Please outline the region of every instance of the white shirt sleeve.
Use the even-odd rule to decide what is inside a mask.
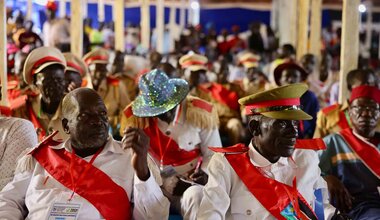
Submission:
[[[10,118],[7,120],[11,123],[9,127],[7,125],[9,132],[5,138],[4,142],[0,143],[1,145],[0,149],[4,149],[4,153],[1,159],[0,168],[0,190],[8,183],[13,179],[17,159],[26,148],[32,148],[36,146],[38,142],[36,133],[32,123],[28,121],[23,119],[14,118]]]
[[[149,179],[145,181],[141,181],[135,173],[134,180],[134,187],[133,192],[134,208],[133,213],[134,219],[168,219],[169,215],[169,211],[170,205],[169,201],[163,194],[159,185],[162,182],[161,179],[155,179],[160,178],[159,169],[155,169],[151,163],[149,167],[150,171],[150,175]]]
[[[203,158],[203,162],[201,167],[207,174],[207,168],[210,160],[214,153],[208,148],[211,147],[222,147],[220,136],[218,129],[214,129],[210,130],[203,129],[200,133],[201,142],[200,145],[201,151]]]
[[[22,172],[24,173],[19,173],[15,175],[13,181],[6,185],[0,193],[0,215],[2,219],[23,219],[27,216],[27,211],[25,208],[25,199],[26,193],[32,177],[32,172]]]
[[[200,220],[224,220],[228,209],[230,205],[230,198],[229,193],[232,187],[231,180],[231,169],[225,166],[228,163],[222,154],[216,153],[211,159],[208,167],[209,175],[208,184],[204,187],[203,196],[200,206],[197,219]]]

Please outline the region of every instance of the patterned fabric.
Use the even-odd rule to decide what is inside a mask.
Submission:
[[[25,149],[35,147],[37,144],[37,136],[34,129],[33,125],[29,121],[22,119],[14,118],[10,118],[0,117],[0,190],[9,182],[13,179],[13,177],[17,159],[20,155]]]
[[[380,185],[380,181],[365,165],[360,159],[356,153],[352,151],[347,142],[338,134],[333,134],[323,138],[327,146],[327,150],[320,153],[320,167],[323,175],[333,175],[339,179],[345,186],[354,198],[353,209],[350,214],[356,219],[358,217],[363,218],[362,214],[368,217],[367,212],[369,209],[374,208],[380,211],[380,197],[378,189]],[[378,144],[376,148],[380,149],[380,144]],[[365,139],[356,135],[354,135],[358,138]]]

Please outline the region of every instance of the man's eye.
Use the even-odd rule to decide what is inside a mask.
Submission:
[[[286,122],[284,121],[280,121],[279,124],[280,127],[282,128],[286,127]]]

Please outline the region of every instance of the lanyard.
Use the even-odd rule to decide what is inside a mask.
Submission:
[[[298,201],[298,194],[296,182],[296,177],[294,177],[293,180],[293,185],[291,191],[285,186],[283,184],[283,187],[288,195],[291,202],[294,208],[294,210],[297,216],[300,217],[301,215],[301,214]]]
[[[157,120],[156,123],[156,135],[158,138],[158,142],[160,154],[160,165],[162,166],[165,155],[168,148],[170,144],[173,139],[169,137],[169,140],[166,145],[164,149],[163,150],[160,138],[160,132]],[[173,122],[173,123],[175,126],[178,122],[179,118],[182,111],[182,106],[180,103],[180,105],[176,107],[176,111],[175,116]]]
[[[78,177],[75,182],[75,180],[73,174],[75,166],[75,162],[76,158],[74,157],[77,157],[75,153],[74,148],[72,148],[71,156],[70,161],[70,172],[71,180],[73,188],[72,189],[72,193],[68,201],[71,201],[73,197],[76,190],[76,188],[79,184],[80,181],[85,175],[91,167],[97,157],[101,152],[103,149],[103,147],[101,147],[92,157],[89,163],[87,163],[85,168],[84,170]]]

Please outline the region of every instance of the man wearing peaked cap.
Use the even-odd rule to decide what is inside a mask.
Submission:
[[[300,99],[302,110],[306,112],[314,118],[312,120],[306,121],[300,123],[300,131],[299,138],[309,138],[313,137],[316,125],[316,116],[319,109],[319,102],[316,96],[313,92],[308,89],[301,97]],[[297,64],[293,62],[285,62],[285,63],[278,65],[274,71],[274,75],[275,81],[278,86],[304,82],[307,78],[308,74],[302,67]]]
[[[376,125],[380,123],[380,91],[377,87],[364,85],[353,88],[349,102],[348,114],[353,128],[347,128],[323,138],[327,146],[327,150],[320,153],[320,161],[319,165],[323,175],[328,185],[333,205],[337,207],[342,213],[347,213],[351,219],[378,219],[380,211],[380,198],[379,194],[380,178],[380,171],[378,163],[380,160],[380,134],[376,130]]]
[[[248,147],[242,144],[226,148],[211,148],[216,152],[209,163],[209,180],[204,190],[204,194],[198,215],[198,220],[213,219],[312,219],[324,219],[323,214],[328,218],[333,214],[334,210],[327,200],[327,189],[326,184],[320,174],[317,154],[314,150],[325,148],[322,140],[318,139],[312,140],[297,140],[298,132],[298,124],[300,120],[311,120],[311,116],[300,109],[300,97],[307,89],[306,84],[293,84],[254,94],[240,99],[239,103],[243,105],[249,118],[248,127],[253,138]],[[314,191],[321,188],[324,198],[325,213],[320,209],[316,209]]]
[[[121,128],[136,127],[143,129],[146,134],[150,137],[150,144],[149,153],[161,167],[161,171],[164,181],[163,188],[171,201],[174,208],[183,215],[184,219],[195,219],[202,194],[202,187],[198,185],[192,186],[179,179],[184,178],[202,185],[207,184],[207,166],[213,153],[208,147],[210,146],[221,147],[221,142],[218,130],[218,117],[216,112],[211,104],[201,99],[194,97],[188,95],[189,89],[188,84],[185,80],[173,78],[169,79],[167,75],[160,70],[155,69],[141,77],[139,83],[140,93],[132,104],[127,107],[124,111],[123,122]]]
[[[110,123],[114,137],[118,139],[119,133],[118,126],[120,122],[121,117],[123,110],[131,101],[124,84],[116,77],[111,75],[108,71],[107,66],[109,62],[109,53],[106,49],[102,48],[98,48],[86,54],[83,59],[89,69],[93,87],[103,99],[108,111],[108,115]]]
[[[65,73],[65,77],[66,91],[69,92],[73,90],[82,86],[82,78],[86,77],[87,73],[87,67],[83,61],[72,53],[63,53],[67,63],[67,67]]]
[[[240,113],[238,101],[238,94],[234,91],[230,90],[219,83],[208,83],[206,74],[207,68],[206,69],[207,58],[201,55],[195,54],[189,54],[180,58],[179,62],[182,68],[191,72],[188,80],[190,88],[190,94],[212,103],[215,107],[218,113],[220,120],[220,132],[225,134],[229,138],[225,141],[229,144],[235,144],[239,142],[243,135],[243,127],[240,118]]]
[[[60,104],[64,96],[65,88],[64,72],[66,68],[66,61],[64,56],[58,49],[51,47],[39,47],[41,48],[34,49],[28,56],[25,61],[23,72],[24,81],[33,88],[36,88],[35,95],[29,95],[23,114],[23,117],[32,121],[39,134],[40,139],[54,130],[62,131],[61,121]]]

